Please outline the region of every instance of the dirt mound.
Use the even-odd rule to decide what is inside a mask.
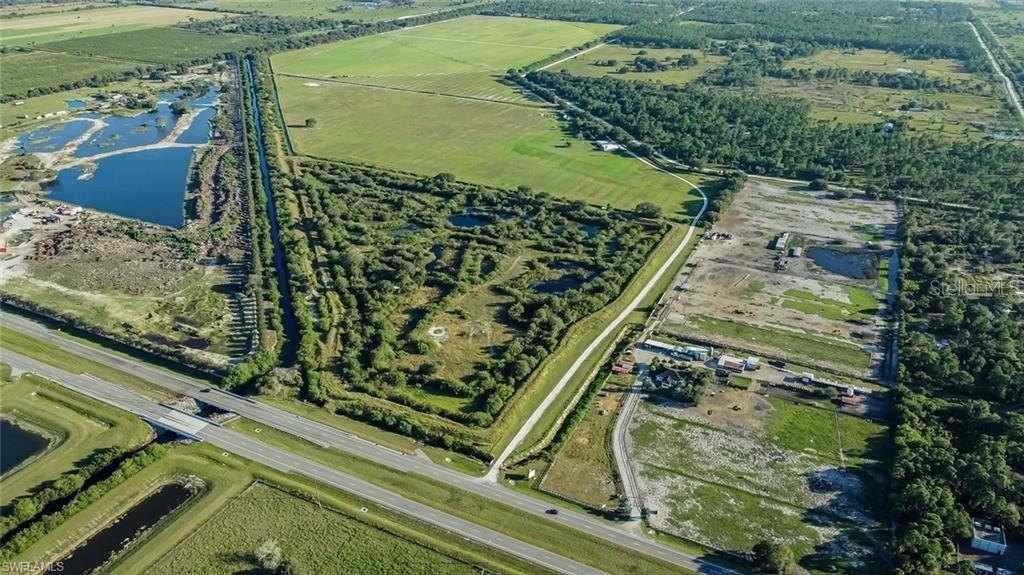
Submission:
[[[86,221],[39,240],[30,270],[33,276],[55,282],[74,289],[108,289],[132,295],[169,293],[194,265],[172,233],[152,229],[132,223],[114,220],[99,219]]]

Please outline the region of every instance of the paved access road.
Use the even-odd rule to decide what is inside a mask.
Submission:
[[[660,559],[690,571],[710,575],[744,575],[743,572],[697,557],[678,547],[661,543],[633,534],[621,525],[543,501],[521,492],[455,471],[424,458],[405,454],[378,445],[343,431],[255,400],[220,391],[196,380],[74,340],[68,339],[40,324],[23,317],[0,311],[0,323],[8,328],[52,343],[71,353],[132,374],[173,393],[190,396],[210,405],[237,413],[246,418],[325,447],[332,447],[391,468],[424,476],[537,516],[539,520],[558,522],[632,551]],[[0,361],[9,362],[10,352],[0,348]],[[545,511],[553,507],[559,508],[559,516],[548,516]],[[613,573],[616,566],[607,566]]]
[[[232,453],[282,472],[302,475],[384,507],[418,519],[443,530],[512,555],[559,573],[599,575],[603,572],[569,559],[411,500],[358,478],[265,443],[243,433],[231,430],[162,405],[154,400],[87,375],[73,374],[19,354],[3,350],[2,359],[13,368],[47,378],[65,387],[133,413],[143,418],[186,433]]]

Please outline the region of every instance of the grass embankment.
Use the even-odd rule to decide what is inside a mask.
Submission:
[[[0,326],[0,348],[5,348],[36,360],[41,361],[75,374],[90,374],[104,380],[130,389],[156,399],[165,399],[170,395],[160,390],[141,378],[70,353],[51,343],[28,336],[6,327]]]
[[[461,490],[439,481],[387,468],[334,449],[325,450],[303,440],[274,429],[270,429],[246,420],[238,420],[230,425],[235,429],[255,436],[266,442],[371,481],[377,485],[424,504],[443,508],[447,512],[583,563],[602,569],[615,566],[618,572],[626,573],[663,574],[679,574],[679,569],[648,558],[570,528],[562,527],[556,523]],[[255,433],[255,428],[261,428],[261,433]]]
[[[500,438],[491,452],[500,453],[529,416],[534,411],[582,352],[625,307],[631,302],[669,257],[685,236],[688,227],[675,224],[652,254],[647,263],[617,299],[603,309],[572,326],[559,347],[539,367],[526,387],[505,410],[493,428]],[[589,379],[614,340],[614,333],[607,336],[582,365],[522,444],[522,448],[528,448],[541,440],[567,406],[577,390]],[[700,234],[698,228],[685,250],[640,304],[642,309],[656,303],[684,262]],[[642,312],[627,317],[627,322],[644,323],[647,314]]]
[[[701,315],[693,315],[688,318],[686,331],[711,339],[718,335],[751,344],[776,348],[796,360],[804,359],[829,364],[836,364],[862,372],[869,366],[870,356],[855,345],[842,343],[819,337],[779,329],[775,330],[730,320],[713,318]]]
[[[25,375],[13,381],[6,377],[0,387],[0,413],[16,422],[40,428],[53,438],[48,450],[3,478],[3,487],[0,491],[0,506],[6,506],[13,500],[73,469],[96,450],[116,446],[130,447],[140,445],[148,439],[151,433],[150,428],[140,420],[128,414],[82,396],[65,393],[59,386],[41,378],[30,375]]]

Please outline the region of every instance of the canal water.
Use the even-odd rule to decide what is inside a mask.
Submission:
[[[49,444],[49,439],[42,435],[28,430],[14,424],[6,419],[0,419],[0,475],[2,475],[45,450]]]
[[[250,58],[245,58],[245,64],[249,82],[250,98],[262,179],[268,210],[271,240],[273,247],[275,268],[281,297],[280,302],[282,309],[282,322],[286,340],[281,349],[283,364],[288,365],[295,360],[295,350],[298,343],[298,327],[295,319],[285,263],[279,238],[279,232],[275,207],[270,183],[269,170],[263,138],[260,108]]]
[[[192,490],[179,483],[171,483],[164,486],[135,505],[120,518],[92,536],[58,563],[61,567],[63,575],[84,575],[94,572],[105,564],[115,555],[125,549],[144,532],[179,507],[195,494]]]

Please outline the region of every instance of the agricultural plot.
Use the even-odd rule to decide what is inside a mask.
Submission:
[[[432,93],[442,93],[503,101],[524,101],[513,89],[497,82],[509,68],[524,66],[577,45],[588,42],[616,28],[608,25],[496,17],[470,16],[417,28],[307,48],[275,56],[272,60],[277,73],[315,78],[338,79],[348,82]]]
[[[165,27],[115,33],[98,36],[60,41],[46,44],[45,48],[51,51],[90,56],[98,56],[161,65],[189,64],[209,59],[218,55],[239,51],[259,44],[261,40],[257,37],[238,34],[210,34],[175,28]]]
[[[354,160],[427,175],[448,171],[463,179],[501,187],[526,186],[561,197],[629,210],[644,200],[661,206],[666,214],[683,219],[699,210],[700,198],[682,183],[627,156],[599,151],[592,143],[566,134],[567,125],[550,110],[440,96],[432,96],[326,82],[310,87],[307,80],[278,75],[277,81],[291,138],[299,152],[313,156]],[[314,128],[303,127],[306,117],[319,120]]]
[[[175,24],[195,20],[206,20],[225,17],[213,12],[151,6],[110,6],[110,7],[33,15],[16,18],[5,18],[1,20],[0,45],[10,46],[15,45],[41,44],[54,41],[88,37]]]
[[[700,201],[682,183],[621,154],[603,152],[566,132],[568,125],[553,111],[496,80],[507,68],[526,65],[576,44],[592,40],[613,26],[495,17],[469,17],[399,32],[304,49],[274,56],[272,62],[290,136],[299,154],[359,161],[427,175],[448,171],[463,179],[501,187],[528,186],[557,196],[628,209],[643,201],[652,201],[668,213],[679,216],[695,213]],[[305,124],[309,118],[317,120],[311,128]]]
[[[328,0],[305,0],[301,2],[291,2],[276,0],[197,0],[188,6],[216,9],[231,12],[256,12],[272,16],[330,18],[375,21],[412,17],[454,7],[463,7],[466,3],[455,0],[418,0],[400,5],[386,0],[370,2]]]
[[[656,528],[714,548],[735,552],[749,552],[756,542],[766,539],[784,542],[793,549],[800,564],[812,572],[875,573],[880,566],[885,530],[882,512],[887,443],[885,426],[826,410],[747,392],[717,388],[715,394],[694,407],[684,408],[672,403],[643,402],[632,421],[627,446],[635,468],[644,505],[659,512],[648,517]]]
[[[23,97],[34,89],[46,86],[72,85],[90,80],[95,77],[109,76],[113,79],[120,75],[140,67],[139,63],[103,58],[54,52],[33,51],[0,54],[0,96],[8,99],[12,96]],[[4,125],[8,123],[5,117]]]
[[[732,237],[714,236],[702,241],[683,273],[685,297],[674,298],[663,320],[666,331],[861,377],[871,376],[873,366],[881,356],[885,294],[878,275],[892,251],[897,216],[893,204],[862,199],[836,200],[827,193],[758,182],[745,186],[713,231]]]
[[[616,79],[633,80],[650,80],[673,84],[684,84],[692,82],[709,69],[722,65],[729,59],[725,56],[707,53],[700,50],[689,49],[636,48],[615,44],[608,44],[547,69],[553,71],[565,71],[580,76],[596,77],[610,75]],[[650,71],[638,71],[637,58],[655,60],[658,64],[657,68]],[[697,62],[684,65],[676,64],[685,56],[693,57]]]
[[[454,182],[447,175],[423,179],[323,162],[306,162],[297,198],[303,198],[297,209],[314,214],[308,234],[309,253],[319,253],[310,276],[314,327],[323,345],[324,392],[330,399],[353,400],[370,409],[381,399],[396,407],[474,428],[487,428],[542,361],[555,349],[568,327],[610,302],[640,266],[665,231],[665,225],[638,218],[627,212],[601,210],[542,197],[526,191],[507,191]]]

